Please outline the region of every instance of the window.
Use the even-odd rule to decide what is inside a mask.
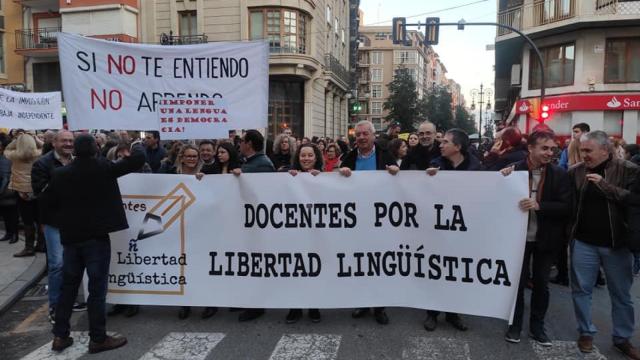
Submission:
[[[341,29],[341,40],[344,45],[345,43],[345,33],[344,29]]]
[[[331,12],[331,8],[328,4],[327,6],[326,11],[326,20],[329,25],[331,25],[331,21],[332,17]]]
[[[334,31],[336,36],[340,35],[339,34],[339,30],[340,26],[339,25],[339,21],[337,17],[336,16],[334,23]]]
[[[390,33],[380,32],[378,33],[376,33],[374,37],[376,41],[377,40],[385,40],[389,39],[391,35]]]
[[[394,64],[416,64],[417,62],[417,51],[413,50],[409,51],[403,51],[405,50],[401,51],[394,51]]]
[[[382,85],[380,84],[372,84],[371,89],[371,97],[374,98],[382,98],[383,94]]]
[[[306,43],[306,31],[308,26],[309,18],[305,13],[295,10],[281,8],[283,9],[261,9],[251,10],[250,15],[250,35],[252,40],[268,39],[271,53],[298,53],[305,54],[307,50]]]
[[[371,52],[371,64],[376,65],[382,65],[383,63],[383,52],[375,51],[373,52]]]
[[[197,15],[196,11],[182,11],[178,13],[179,15],[179,36],[190,36],[197,35]]]
[[[371,105],[371,114],[376,115],[378,115],[382,114],[382,102],[372,102]]]
[[[382,118],[376,117],[374,118],[372,118],[371,121],[373,124],[376,131],[382,131],[383,129]]]
[[[383,80],[383,69],[372,69],[371,72],[371,81],[374,82],[382,82]]]
[[[4,29],[0,29],[0,74],[2,74],[6,73],[5,68],[5,55],[4,50],[5,52],[4,42],[5,32],[4,34]]]
[[[609,136],[622,137],[622,131],[624,119],[624,111],[604,111],[604,124],[602,130],[606,132]]]
[[[607,39],[605,61],[605,83],[629,83],[640,82],[640,38],[623,38],[621,39]]]
[[[5,43],[4,45],[5,35],[4,22],[3,20],[0,24],[0,74],[4,74],[6,73],[5,64]],[[0,19],[1,17],[4,21],[4,13],[2,10],[2,4],[3,0],[0,0]]]
[[[564,44],[540,49],[544,61],[545,77],[545,87],[555,87],[573,85],[574,81],[575,49],[575,44]],[[540,65],[537,59],[535,52],[530,51],[530,60],[529,89],[540,89]]]

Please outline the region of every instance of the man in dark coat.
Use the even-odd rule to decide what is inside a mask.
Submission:
[[[640,352],[630,343],[635,327],[635,318],[631,287],[633,283],[632,266],[632,251],[638,251],[633,235],[638,225],[629,226],[628,222],[640,195],[638,191],[640,168],[631,162],[616,158],[612,150],[612,145],[608,135],[602,131],[593,131],[583,135],[580,139],[580,153],[583,161],[570,168],[571,189],[574,201],[572,208],[573,219],[571,235],[571,279],[572,295],[578,328],[579,336],[577,343],[579,350],[586,353],[593,352],[593,336],[598,332],[591,318],[592,294],[600,266],[604,271],[612,307],[612,338],[614,347],[631,359],[640,359]]]
[[[432,176],[436,174],[438,170],[459,171],[477,171],[481,169],[481,165],[479,160],[469,152],[470,146],[470,140],[468,134],[464,131],[460,129],[451,129],[444,134],[439,146],[442,156],[435,159],[431,162],[430,168],[427,169],[427,173]],[[445,316],[445,320],[458,330],[463,331],[469,330],[458,313],[447,312]],[[440,313],[439,311],[427,310],[427,316],[423,325],[426,331],[434,331],[437,327],[437,319]]]
[[[503,174],[507,175],[514,171],[529,171],[530,196],[519,201],[519,208],[529,214],[525,251],[519,284],[513,323],[508,329],[504,339],[511,343],[519,343],[524,313],[524,291],[527,282],[528,266],[532,263],[533,290],[532,288],[529,328],[530,337],[542,346],[553,346],[544,328],[544,320],[549,302],[549,292],[548,287],[550,270],[558,252],[565,242],[565,226],[570,217],[571,201],[570,178],[564,169],[552,164],[554,149],[556,145],[554,135],[550,130],[531,133],[528,139],[528,157],[503,170]]]
[[[437,133],[435,125],[430,122],[426,121],[419,125],[418,131],[419,143],[408,153],[406,158],[402,161],[401,168],[403,170],[426,170],[430,165],[433,160],[441,156],[440,148],[440,144],[436,139],[436,135]]]
[[[264,143],[264,137],[259,131],[252,129],[246,131],[240,141],[240,152],[245,158],[245,162],[241,167],[231,170],[234,175],[238,176],[242,173],[255,173],[274,172],[276,171],[270,159],[263,153]],[[249,308],[240,313],[238,320],[242,322],[256,319],[264,315],[266,309],[260,308]]]
[[[74,136],[70,131],[64,130],[55,133],[52,141],[53,149],[40,157],[32,166],[31,177],[32,186],[34,193],[38,198],[39,222],[43,225],[47,251],[49,312],[49,320],[53,323],[55,316],[55,310],[62,285],[63,249],[57,219],[58,213],[49,208],[46,191],[52,176],[55,169],[70,164],[73,158],[74,142]]]
[[[399,169],[393,157],[386,150],[375,147],[375,129],[372,123],[368,121],[361,121],[355,125],[356,148],[344,156],[339,171],[343,176],[349,177],[352,171],[377,170],[387,170],[390,174],[394,175],[398,173]],[[374,314],[376,321],[380,324],[384,325],[388,324],[389,320],[384,307],[374,308]],[[363,317],[370,310],[367,308],[358,308],[352,312],[352,317],[357,318]]]
[[[95,140],[92,136],[84,134],[77,137],[74,142],[75,160],[69,165],[55,169],[47,191],[47,197],[50,208],[59,214],[58,223],[64,250],[62,291],[57,303],[52,350],[61,351],[72,345],[73,340],[70,336],[70,318],[74,301],[85,269],[89,278],[89,294],[87,303],[89,316],[89,352],[94,353],[115,349],[126,344],[127,340],[123,337],[114,337],[106,335],[106,320],[105,307],[111,251],[109,233],[128,228],[117,178],[136,171],[145,164],[145,155],[142,146],[137,143],[133,145],[131,156],[115,163],[96,156],[98,149]]]

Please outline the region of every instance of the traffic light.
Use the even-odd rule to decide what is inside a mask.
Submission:
[[[392,36],[393,44],[405,44],[406,40],[406,18],[402,17],[393,18],[392,25]]]
[[[362,109],[361,105],[357,102],[353,104],[352,108],[352,112],[355,113],[359,113]]]
[[[543,122],[549,119],[550,117],[549,110],[550,110],[548,105],[542,105],[540,115],[540,121]]]
[[[425,45],[437,45],[439,37],[439,29],[440,17],[429,17],[426,19],[425,42],[424,40]]]

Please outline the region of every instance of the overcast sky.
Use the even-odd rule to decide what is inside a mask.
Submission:
[[[494,78],[493,66],[494,62],[494,51],[486,51],[486,45],[494,44],[496,31],[495,27],[475,26],[462,31],[452,26],[446,27],[440,27],[439,45],[433,46],[448,70],[447,77],[461,84],[463,93],[468,105],[471,103],[471,90],[479,87],[481,82],[486,86],[493,88]],[[423,0],[361,0],[360,7],[364,13],[364,25],[391,25],[392,17],[406,17],[409,23],[425,22],[426,17],[438,16],[441,22],[456,22],[462,18],[469,22],[496,22],[496,0],[449,0],[445,1]]]

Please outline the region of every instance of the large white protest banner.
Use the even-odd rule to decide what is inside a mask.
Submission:
[[[222,42],[174,46],[121,43],[83,37],[75,34],[59,33],[58,42],[63,88],[68,115],[68,122],[71,129],[99,129],[158,130],[166,138],[191,138],[197,134],[197,138],[213,138],[228,137],[228,130],[244,128],[263,128],[267,126],[268,86],[268,44],[264,42]]]
[[[119,181],[130,229],[111,234],[112,254],[107,301],[120,304],[223,306],[251,308],[344,308],[378,306],[398,306],[438,310],[510,319],[516,297],[525,243],[527,215],[518,209],[518,201],[528,196],[526,172],[517,172],[506,178],[496,172],[441,172],[432,178],[423,172],[408,171],[392,176],[385,172],[355,172],[349,179],[333,173],[290,175],[286,173],[268,174],[212,175],[198,181],[192,176],[140,174],[129,175]]]
[[[50,129],[59,129],[63,127],[61,96],[60,92],[34,93],[16,92],[0,88],[0,127],[31,130]]]

